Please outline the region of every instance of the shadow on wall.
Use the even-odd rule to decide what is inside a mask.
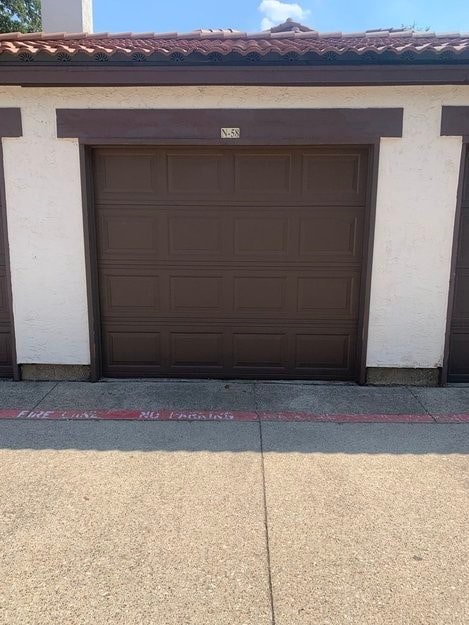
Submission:
[[[5,421],[0,423],[0,450],[52,450],[172,452],[183,451],[187,452],[236,453],[250,452],[318,454],[469,454],[469,424],[442,425],[438,424],[379,424],[349,425],[314,423],[222,423],[183,422],[179,423],[144,422],[52,422]]]

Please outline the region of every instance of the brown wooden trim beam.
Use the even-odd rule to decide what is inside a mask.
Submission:
[[[443,106],[442,109],[441,136],[462,136],[469,135],[469,106]]]
[[[295,67],[291,66],[239,67],[235,66],[221,67],[212,66],[202,67],[191,66],[183,67],[152,66],[138,67],[91,65],[85,65],[74,67],[59,65],[44,66],[31,63],[23,66],[16,64],[0,66],[0,85],[43,86],[126,86],[235,85],[298,86],[407,85],[426,84],[430,85],[461,84],[469,84],[469,64],[451,65],[387,65],[323,66]]]
[[[22,137],[22,127],[21,108],[0,108],[0,137]]]
[[[78,138],[84,142],[152,141],[166,143],[177,142],[221,144],[231,145],[276,144],[300,145],[305,144],[322,144],[371,143],[380,137],[402,137],[403,108],[364,108],[360,109],[140,109],[57,109],[57,133],[59,138]],[[221,139],[221,128],[240,128],[240,139]]]

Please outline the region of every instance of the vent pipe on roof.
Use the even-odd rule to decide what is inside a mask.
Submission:
[[[52,33],[66,32],[70,33],[93,32],[92,0],[41,0],[42,12],[42,28],[43,32]]]

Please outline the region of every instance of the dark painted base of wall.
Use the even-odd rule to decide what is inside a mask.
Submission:
[[[404,385],[415,386],[438,386],[440,377],[440,369],[387,368],[367,368],[367,385],[380,386]],[[35,381],[90,381],[90,365],[58,365],[36,364],[26,364],[20,366],[22,380]]]
[[[440,379],[440,369],[436,368],[383,368],[378,367],[367,369],[367,384],[377,386],[407,385],[410,386],[438,386]]]
[[[88,381],[90,378],[90,365],[58,365],[36,364],[25,364],[20,366],[22,380],[33,381]]]

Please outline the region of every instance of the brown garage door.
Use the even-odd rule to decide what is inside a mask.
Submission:
[[[105,376],[243,377],[349,379],[357,378],[357,347],[367,190],[368,150],[359,148],[236,148],[105,148],[93,152],[102,346],[102,371]]]
[[[448,379],[453,382],[469,382],[469,152],[468,152],[465,167],[461,217],[456,265],[456,272],[453,314],[451,326]]]
[[[10,377],[13,375],[12,348],[12,327],[10,307],[10,289],[7,277],[7,264],[5,226],[6,221],[5,216],[2,158],[2,151],[0,145],[0,377]]]

